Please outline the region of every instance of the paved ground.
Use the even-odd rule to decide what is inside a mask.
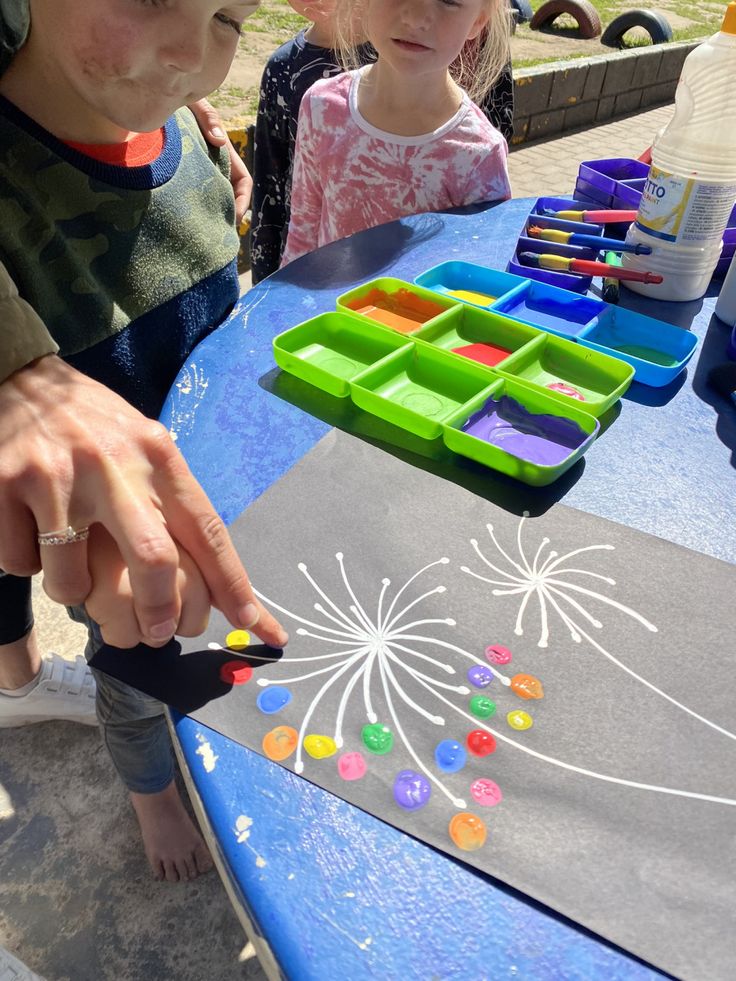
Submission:
[[[655,133],[666,125],[674,109],[671,104],[546,142],[521,147],[512,151],[509,157],[509,167],[513,197],[553,196],[558,192],[570,193],[574,187],[579,164],[583,160],[623,157],[636,158],[651,145]]]
[[[126,796],[116,779],[96,731],[63,723],[49,723],[18,730],[0,730],[0,943],[50,981],[231,981],[264,978],[215,873],[187,886],[158,885],[150,879]],[[672,113],[668,106],[548,142],[515,150],[509,158],[514,197],[528,197],[572,191],[579,162],[586,159],[639,156]],[[36,613],[42,644],[71,657],[83,648],[83,630],[67,620],[64,610],[48,602],[36,582]],[[3,958],[0,950],[0,973],[3,977]]]

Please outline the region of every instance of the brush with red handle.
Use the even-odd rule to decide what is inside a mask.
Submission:
[[[642,282],[648,284],[659,284],[663,282],[663,276],[650,272],[641,272],[597,261],[578,259],[552,254],[524,252],[519,255],[519,259],[522,264],[533,267],[556,271],[576,273],[589,276],[602,276],[607,278]]]
[[[557,211],[550,209],[546,209],[545,214],[550,217],[571,221],[601,224],[607,224],[623,222],[630,223],[636,220],[637,210],[616,210],[612,209],[600,210],[565,210]]]

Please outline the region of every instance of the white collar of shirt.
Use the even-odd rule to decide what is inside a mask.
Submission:
[[[349,95],[349,107],[351,116],[356,125],[369,135],[382,140],[386,142],[410,146],[416,146],[426,144],[442,137],[449,131],[453,129],[467,111],[471,103],[467,94],[463,92],[463,98],[460,106],[455,114],[440,127],[432,132],[415,136],[405,136],[389,133],[371,125],[360,112],[358,106],[358,90],[361,77],[371,66],[367,65],[350,72],[351,80]]]

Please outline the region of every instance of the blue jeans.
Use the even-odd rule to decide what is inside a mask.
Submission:
[[[123,782],[130,791],[147,794],[163,791],[174,778],[174,763],[171,742],[161,702],[103,673],[92,668],[97,687],[96,709],[104,742],[109,752],[115,767]],[[67,608],[72,620],[87,626],[89,638],[84,652],[88,662],[104,643],[98,625],[88,617],[84,607]]]

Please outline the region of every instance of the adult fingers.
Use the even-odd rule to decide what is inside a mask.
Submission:
[[[43,588],[47,595],[56,602],[71,606],[79,605],[84,602],[90,591],[92,583],[88,568],[87,543],[84,539],[61,544],[39,542],[39,549],[43,573]],[[69,527],[76,531],[83,531],[87,526],[80,521],[73,523],[73,519],[57,517],[42,518],[37,515],[36,520],[39,532],[49,537],[52,532],[59,532],[58,537],[64,538]]]
[[[85,540],[62,542],[71,527],[74,532],[87,530],[90,518],[75,507],[67,480],[63,478],[54,483],[48,479],[34,481],[28,500],[36,524],[36,535],[41,537],[39,552],[43,573],[43,589],[53,601],[73,606],[83,603],[91,588],[91,581],[87,564],[87,546]],[[44,543],[43,538],[51,539]]]
[[[128,570],[134,606],[142,640],[152,647],[164,646],[176,631],[181,612],[181,599],[178,587],[179,554],[157,500],[148,488],[141,495],[136,475],[130,468],[123,474],[112,462],[105,467],[105,515],[100,518],[116,541]],[[166,430],[157,423],[146,421],[140,428],[138,437],[148,469],[155,473],[156,460],[179,456]]]
[[[194,561],[208,587],[213,605],[220,609],[233,625],[251,630],[264,642],[276,647],[282,647],[289,641],[286,631],[256,598],[245,570],[235,550],[224,524],[215,511],[203,490],[194,479],[180,454],[174,450],[172,455],[160,460],[154,472],[156,481],[160,482],[161,504],[171,533]]]
[[[30,576],[36,574],[41,568],[39,551],[36,541],[36,524],[32,514],[28,508],[11,499],[2,501],[0,508],[0,569],[16,576]]]
[[[227,140],[227,136],[218,111],[211,105],[207,99],[201,99],[187,106],[193,114],[203,135],[208,142],[215,146],[224,146]]]
[[[176,633],[181,636],[195,637],[201,635],[206,629],[208,623],[211,604],[209,590],[196,565],[186,551],[179,547],[179,565],[178,584],[182,602],[181,613]]]

